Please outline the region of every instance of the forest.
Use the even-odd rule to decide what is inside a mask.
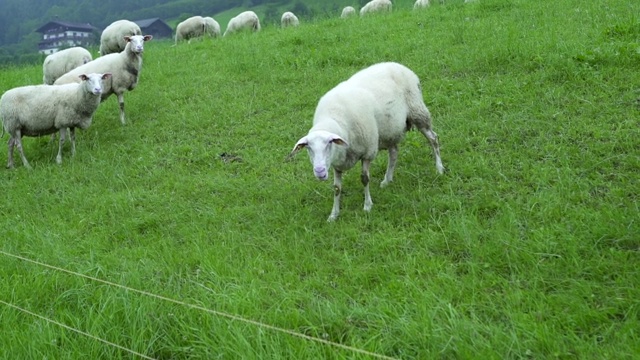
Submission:
[[[89,23],[100,29],[119,19],[141,19],[158,17],[164,20],[183,18],[197,14],[215,14],[236,7],[249,8],[264,5],[271,9],[289,3],[298,16],[311,17],[328,9],[333,9],[349,2],[337,0],[328,1],[318,0],[140,0],[133,2],[125,2],[118,0],[103,0],[98,2],[90,0],[1,0],[0,5],[0,64],[39,62],[41,57],[35,50],[40,37],[34,30],[49,21],[57,19],[70,22]],[[267,11],[267,15],[274,16],[279,15]],[[359,3],[367,1],[353,1]]]

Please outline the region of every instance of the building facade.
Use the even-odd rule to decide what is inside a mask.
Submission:
[[[96,39],[95,32],[98,30],[89,24],[83,24],[71,23],[60,21],[51,21],[35,30],[43,35],[42,41],[38,42],[38,51],[43,54],[48,55],[56,52],[62,49],[77,46],[87,47],[96,43]]]
[[[143,35],[152,35],[155,39],[170,38],[172,37],[173,29],[169,25],[159,18],[150,18],[152,19],[136,20],[134,21],[141,29]]]

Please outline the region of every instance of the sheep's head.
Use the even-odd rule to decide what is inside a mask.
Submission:
[[[127,41],[127,46],[130,47],[130,51],[136,54],[142,54],[144,50],[144,42],[152,39],[154,37],[151,35],[133,35],[131,36],[125,36],[124,39],[126,43]]]
[[[99,74],[93,73],[88,75],[84,74],[80,75],[79,77],[83,82],[88,91],[95,95],[101,95],[103,91],[103,81],[111,77],[111,73]]]
[[[330,132],[324,131],[312,131],[306,136],[302,138],[297,142],[289,156],[292,156],[298,152],[303,148],[307,149],[313,167],[314,175],[321,180],[327,180],[329,175],[329,171],[333,157],[335,146],[348,146],[347,142],[339,136]]]

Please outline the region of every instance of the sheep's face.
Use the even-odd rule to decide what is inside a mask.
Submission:
[[[140,54],[143,53],[144,49],[144,42],[153,39],[152,35],[135,35],[131,36],[125,36],[124,38],[130,48],[130,51],[136,54]]]
[[[83,74],[79,76],[82,81],[88,92],[92,93],[94,95],[101,95],[103,91],[103,81],[111,77],[111,73],[99,74],[93,73],[88,75]]]
[[[320,180],[327,180],[329,176],[329,171],[333,157],[334,147],[337,146],[347,146],[346,141],[336,134],[324,131],[314,131],[299,140],[293,150],[291,154],[294,154],[303,148],[307,149],[313,167],[314,175]]]

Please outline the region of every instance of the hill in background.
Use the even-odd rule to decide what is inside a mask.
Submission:
[[[89,23],[101,29],[116,20],[122,19],[135,20],[160,17],[174,28],[178,22],[192,15],[214,16],[224,30],[229,19],[242,11],[250,9],[256,12],[266,27],[278,21],[283,11],[292,11],[302,19],[307,20],[320,17],[337,16],[345,5],[358,7],[367,0],[214,0],[144,0],[132,2],[123,2],[119,0],[106,0],[98,2],[87,0],[50,0],[46,1],[26,0],[3,0],[0,4],[0,64],[17,63],[37,63],[43,59],[37,52],[37,44],[41,39],[41,34],[34,32],[37,28],[49,21],[58,19],[64,21],[82,23]],[[411,6],[411,1],[406,0],[393,2],[399,7]]]

